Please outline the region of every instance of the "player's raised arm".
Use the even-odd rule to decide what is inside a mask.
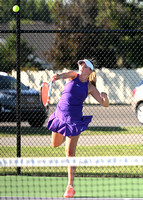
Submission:
[[[54,76],[52,77],[54,80],[65,79],[73,79],[77,77],[77,73],[73,71],[69,71],[64,73],[52,75]]]
[[[102,92],[100,93],[95,86],[91,85],[90,84],[89,90],[89,94],[90,94],[104,107],[108,107],[109,105],[109,100],[107,94],[104,92]]]

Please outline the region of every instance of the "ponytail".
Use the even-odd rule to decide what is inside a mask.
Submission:
[[[89,83],[95,86],[96,88],[96,72],[93,70],[91,74],[89,76]]]

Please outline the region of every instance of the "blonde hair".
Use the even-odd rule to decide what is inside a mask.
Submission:
[[[89,83],[95,86],[96,88],[96,72],[93,70],[91,74],[89,76]]]

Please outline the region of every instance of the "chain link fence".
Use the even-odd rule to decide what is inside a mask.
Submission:
[[[142,18],[143,5],[141,1],[122,1],[118,0],[104,1],[90,0],[48,1],[42,0],[38,2],[33,0],[17,2],[20,7],[20,11],[16,13],[11,10],[16,3],[16,1],[0,1],[0,86],[0,147],[1,157],[44,157],[65,156],[64,144],[58,149],[51,148],[51,133],[46,127],[49,116],[54,112],[62,91],[67,80],[60,80],[55,83],[53,87],[51,100],[48,115],[45,109],[40,102],[40,87],[43,81],[49,82],[53,74],[65,71],[72,70],[78,71],[77,61],[85,58],[90,59],[94,63],[97,79],[97,87],[100,92],[105,91],[109,96],[110,105],[109,108],[102,108],[90,95],[84,104],[83,113],[86,115],[93,115],[93,119],[87,130],[82,133],[79,140],[77,150],[77,156],[143,156],[142,151],[143,137],[142,139],[143,109],[143,87],[140,85],[139,95],[136,97],[138,89],[136,87],[143,78],[143,39],[142,35],[143,31],[143,16]],[[92,172],[99,175],[107,174],[113,176],[119,174],[123,176],[142,176],[142,168],[138,166],[129,168],[125,167],[113,167],[108,170],[101,168]],[[63,174],[65,170],[56,172],[49,168],[39,169],[35,168],[31,170],[25,167],[18,173],[33,174],[45,174],[49,173],[58,174]],[[15,168],[6,168],[4,171],[0,168],[1,174],[13,174],[17,173]],[[82,173],[89,173],[88,169],[82,169]]]

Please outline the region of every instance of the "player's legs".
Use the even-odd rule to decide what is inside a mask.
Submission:
[[[61,134],[60,133],[52,132],[52,147],[58,147],[59,146],[65,141],[65,137]]]
[[[75,156],[76,148],[79,136],[78,134],[78,136],[66,137],[66,143],[65,152],[67,157],[71,157]],[[76,170],[76,167],[73,167],[69,166],[68,169],[68,185],[72,185],[73,187],[73,183]]]

